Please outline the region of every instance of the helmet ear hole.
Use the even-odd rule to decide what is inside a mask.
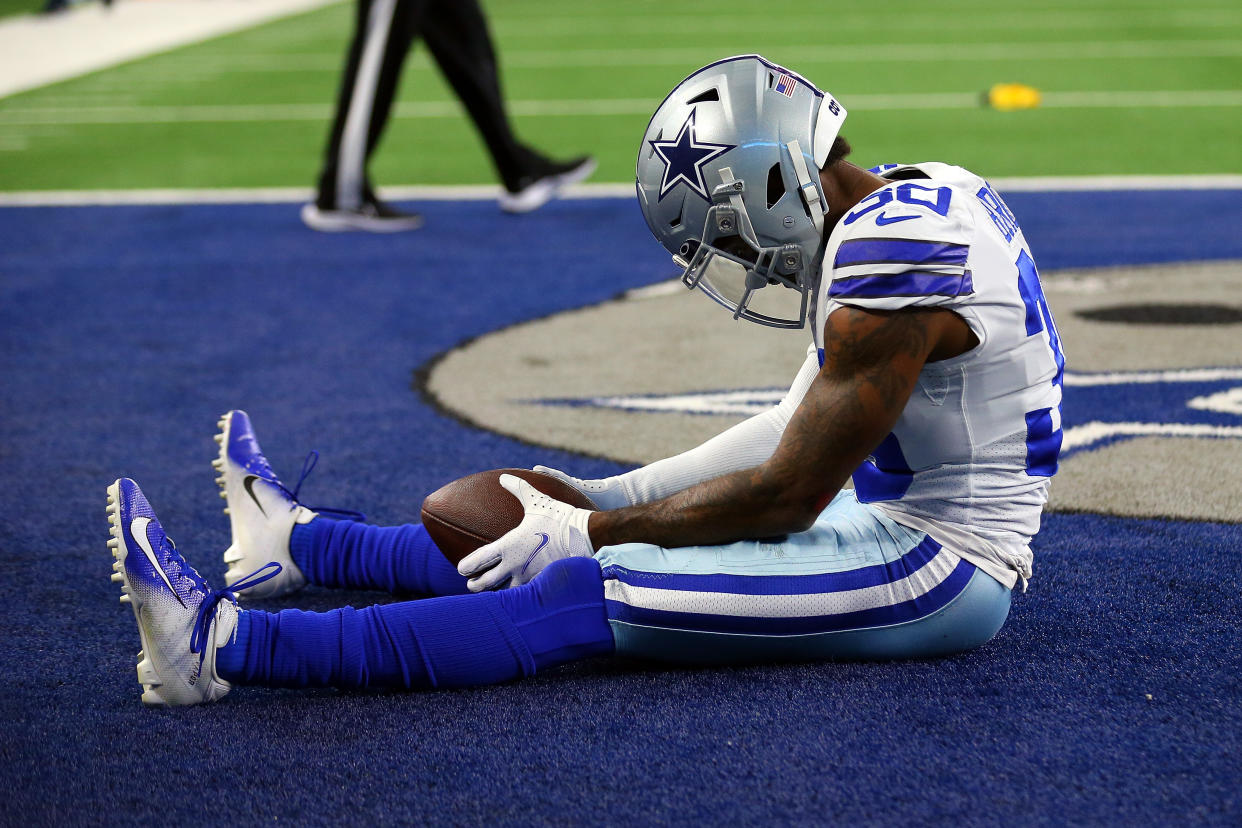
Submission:
[[[684,212],[684,201],[682,206],[671,220],[669,224],[670,229],[676,229],[680,227],[682,223]]]
[[[775,163],[770,169],[767,177],[766,198],[766,205],[769,210],[785,195],[786,191],[784,180],[781,171],[780,163]]]

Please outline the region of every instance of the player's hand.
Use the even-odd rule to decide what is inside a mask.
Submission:
[[[506,474],[499,477],[499,484],[520,500],[526,515],[517,527],[495,541],[479,548],[461,560],[457,568],[459,574],[468,577],[467,587],[474,593],[504,585],[515,586],[527,583],[550,563],[567,557],[590,556],[595,554],[586,528],[591,511],[576,508],[543,494],[521,478]]]
[[[554,477],[576,489],[589,499],[601,510],[617,509],[633,505],[618,477],[588,480],[574,477],[556,469],[536,464],[532,470]]]

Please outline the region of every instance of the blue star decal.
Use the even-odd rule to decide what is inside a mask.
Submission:
[[[666,164],[658,199],[659,201],[680,182],[684,182],[691,190],[705,200],[709,199],[702,171],[702,165],[737,146],[697,141],[695,134],[695,110],[692,110],[679,132],[675,140],[649,140],[653,149]]]
[[[1063,435],[1061,459],[1136,437],[1189,437],[1242,440],[1242,367],[1208,367],[1204,368],[1090,373],[1066,372],[1064,376]],[[706,415],[750,416],[766,411],[782,399],[787,389],[781,387],[768,389],[731,389],[664,394],[540,400],[539,404],[582,406],[662,413],[671,412]]]

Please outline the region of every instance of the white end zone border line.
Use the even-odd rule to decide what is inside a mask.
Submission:
[[[314,197],[311,187],[284,188],[86,190],[80,191],[35,191],[0,193],[0,207],[147,205],[192,204],[299,203]],[[1186,175],[1182,176],[1100,176],[998,178],[990,180],[1001,192],[1059,192],[1157,190],[1242,190],[1242,175]],[[479,201],[497,199],[501,191],[495,185],[459,185],[455,186],[394,186],[381,188],[381,196],[388,201]],[[635,198],[633,183],[587,183],[568,188],[560,197],[567,199]]]

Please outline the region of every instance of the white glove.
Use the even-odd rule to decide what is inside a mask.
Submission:
[[[631,498],[625,489],[620,478],[616,476],[602,479],[586,480],[574,477],[556,469],[536,464],[533,470],[556,478],[579,491],[595,504],[601,510],[617,509],[633,505]]]
[[[517,527],[495,541],[474,551],[459,562],[457,572],[469,578],[467,586],[473,593],[504,585],[515,586],[527,583],[552,562],[569,557],[586,557],[594,554],[586,525],[592,511],[576,508],[545,495],[524,480],[512,475],[504,474],[499,477],[499,484],[520,500],[526,515]]]

